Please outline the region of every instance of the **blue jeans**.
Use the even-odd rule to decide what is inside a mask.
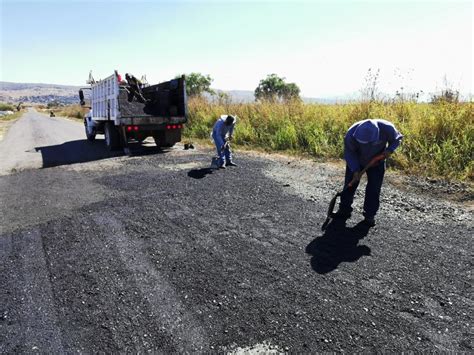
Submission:
[[[232,154],[229,148],[227,146],[222,152],[222,148],[225,143],[225,142],[224,138],[217,135],[213,135],[213,137],[215,144],[217,152],[217,154],[219,157],[219,165],[224,165],[225,162],[231,162],[232,160]]]
[[[379,208],[380,202],[380,194],[385,171],[385,161],[382,161],[377,165],[367,170],[367,182],[364,203],[364,216],[367,218],[374,218]],[[341,201],[339,207],[341,211],[349,213],[352,212],[352,205],[355,193],[360,182],[357,182],[350,188],[345,191],[341,196]],[[353,179],[353,173],[346,164],[345,183],[345,187]]]

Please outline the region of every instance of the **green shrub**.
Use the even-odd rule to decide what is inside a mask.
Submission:
[[[10,104],[4,103],[0,103],[0,111],[17,111],[15,106],[14,106]]]

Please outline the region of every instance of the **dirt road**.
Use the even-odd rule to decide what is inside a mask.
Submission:
[[[109,156],[102,141],[86,142],[80,124],[31,112],[15,123],[1,144],[0,195],[0,352],[170,352],[237,352],[250,349],[298,352],[335,351],[473,351],[472,294],[473,212],[463,205],[385,184],[377,227],[369,230],[359,225],[361,194],[357,198],[357,211],[346,225],[331,225],[325,233],[320,231],[330,197],[340,187],[342,168],[289,158],[236,152],[236,160],[241,166],[223,171],[207,171],[212,153],[207,149],[186,151],[180,146],[162,153],[150,147],[138,156]]]

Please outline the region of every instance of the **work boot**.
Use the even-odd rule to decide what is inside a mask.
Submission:
[[[230,161],[226,163],[226,166],[231,166],[235,167],[239,166],[232,161]]]
[[[363,222],[367,227],[374,227],[376,224],[375,219],[372,217],[365,217],[365,220],[364,218]]]
[[[350,218],[351,216],[351,212],[349,212],[345,211],[341,210],[336,211],[338,212],[332,213],[331,217],[335,219],[340,219],[345,220]]]

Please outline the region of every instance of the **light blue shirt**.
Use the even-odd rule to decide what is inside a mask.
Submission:
[[[226,125],[225,122],[228,115],[221,115],[214,125],[212,133],[213,138],[215,136],[221,137],[223,139],[228,136],[230,136],[233,134],[234,128],[236,122],[236,118],[234,118],[234,121],[232,125]]]
[[[379,135],[376,141],[368,143],[361,143],[356,140],[353,135],[358,126],[365,121],[360,121],[351,126],[345,136],[344,141],[344,158],[351,171],[353,172],[362,170],[370,161],[375,156],[385,151],[394,152],[400,144],[403,136],[395,127],[391,122],[381,119],[376,119],[372,120],[376,123],[379,129]]]

